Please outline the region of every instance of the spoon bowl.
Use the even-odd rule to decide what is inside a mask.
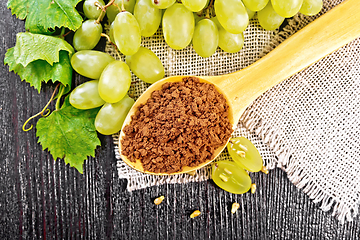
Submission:
[[[212,83],[218,91],[224,95],[230,108],[229,117],[230,122],[235,128],[241,116],[247,107],[258,97],[263,93],[275,85],[288,78],[360,36],[360,0],[347,0],[309,24],[279,45],[272,51],[248,67],[236,72],[219,76],[196,76],[202,82]],[[185,76],[172,76],[161,80],[151,85],[137,100],[129,112],[123,124],[123,128],[131,122],[131,116],[135,114],[140,104],[144,104],[151,96],[152,92],[160,89],[165,82],[176,82],[181,81]],[[122,160],[131,167],[139,171],[150,174],[161,175],[170,175],[166,173],[156,173],[144,171],[142,164],[139,160],[132,162],[125,156],[121,154],[122,150],[121,139],[125,136],[122,130],[119,139],[119,149]],[[185,166],[181,172],[171,173],[171,174],[181,174],[199,169],[212,162],[222,151],[227,143],[216,149],[213,155],[213,159],[207,161],[194,167]]]

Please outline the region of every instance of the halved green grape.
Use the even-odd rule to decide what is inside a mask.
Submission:
[[[251,142],[251,141],[244,137],[238,137],[234,138],[231,138],[228,144],[227,145],[227,149],[230,155],[234,161],[235,162],[241,167],[249,171],[253,172],[257,172],[261,170],[263,166],[263,161],[260,154],[256,148]]]
[[[105,6],[105,4],[103,0],[85,0],[83,4],[83,8],[84,14],[88,19],[96,19],[99,17],[102,10],[96,5],[96,3],[101,6]]]
[[[90,109],[102,106],[105,102],[100,96],[98,92],[98,85],[99,81],[97,80],[93,80],[84,83],[78,86],[71,92],[69,100],[70,100],[70,104],[74,107],[80,109]]]
[[[104,70],[101,75],[99,81],[98,89],[100,97],[105,101],[109,103],[114,103],[120,101],[126,94],[130,87],[131,81],[131,75],[130,70],[127,64],[121,61],[114,61],[109,63]]]
[[[163,33],[166,43],[172,48],[177,50],[182,49],[189,45],[191,41],[193,35],[195,24],[194,16],[192,12],[179,3],[175,3],[170,7],[166,9],[163,18],[162,23],[163,29]]]
[[[107,135],[113,134],[119,132],[121,129],[126,116],[134,103],[134,100],[127,95],[118,102],[114,103],[105,103],[103,107],[99,111],[95,119],[95,127],[98,132],[102,134]]]
[[[238,166],[235,162],[229,161],[223,160],[225,161],[218,161],[212,165],[212,178],[215,184],[226,191],[236,194],[242,194],[248,191],[251,187],[251,180],[249,176],[245,170]]]
[[[265,7],[269,1],[270,0],[242,0],[244,4],[249,10],[254,11],[259,11]]]
[[[133,73],[139,78],[144,81],[148,83],[153,83],[163,78],[164,76],[164,68],[161,61],[160,60],[152,51],[144,47],[140,47],[140,48],[136,54],[130,56],[126,56],[126,62],[130,68]]]
[[[160,9],[165,9],[170,7],[177,1],[175,0],[151,0],[152,4],[156,7]]]
[[[208,19],[204,19],[200,21],[199,21],[195,28],[192,41],[193,47],[197,54],[205,58],[210,56],[214,54],[218,46],[219,40],[219,36],[218,29],[216,25],[212,20]]]
[[[249,18],[249,20],[253,18],[256,12],[251,10],[247,8],[246,8]]]
[[[122,4],[122,0],[115,0],[115,4],[116,4],[120,7],[119,8],[117,7],[113,5],[109,6],[106,10],[106,13],[108,20],[109,23],[113,22],[115,19],[117,14],[120,12],[119,9],[120,8],[121,10]],[[125,10],[131,13],[135,12],[134,11],[134,8],[136,1],[137,0],[124,0],[124,6]]]
[[[269,2],[266,7],[257,13],[258,19],[261,26],[266,30],[274,30],[280,26],[283,22],[285,18],[279,15],[273,8],[270,1]]]
[[[302,5],[303,1],[304,0],[271,0],[272,6],[275,11],[281,16],[285,18],[288,18],[293,16],[297,13],[298,13]]]
[[[100,40],[102,31],[103,29],[101,24],[99,24],[96,20],[90,19],[92,20],[87,20],[82,23],[81,27],[77,30],[76,31],[73,37],[73,44],[74,48],[78,51],[83,50],[90,50],[94,48]]]
[[[114,21],[114,35],[115,43],[120,51],[125,55],[131,55],[137,52],[140,46],[141,42],[141,36],[140,27],[136,19],[130,12],[125,11],[119,13],[116,17]]]
[[[116,61],[113,57],[106,53],[100,51],[90,50],[83,50],[78,52],[77,52],[72,56],[71,60],[71,64],[74,70],[81,75],[92,79],[99,79],[101,74],[107,65],[111,62]]]
[[[303,0],[303,3],[299,11],[301,13],[305,15],[310,15],[308,16],[315,15],[321,11],[323,4],[323,0]]]
[[[138,22],[140,27],[141,32],[141,36],[148,37],[149,37],[155,34],[155,33],[159,27],[161,20],[162,14],[162,10],[158,8],[154,7],[150,0],[138,0],[136,3],[134,10],[134,15]]]
[[[182,4],[188,9],[193,12],[198,12],[202,10],[206,5],[208,1],[209,0],[182,0]]]
[[[230,53],[234,53],[239,51],[243,48],[244,44],[244,37],[243,33],[235,34],[230,33],[225,30],[223,27],[219,28],[219,47],[226,52]]]
[[[248,25],[249,18],[246,9],[241,0],[216,0],[214,4],[215,12],[218,19],[220,23],[228,32],[236,34],[244,31]]]

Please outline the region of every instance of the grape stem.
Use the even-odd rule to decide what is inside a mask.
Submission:
[[[120,13],[122,11],[119,5],[115,3],[112,4],[117,7]]]
[[[209,13],[210,9],[213,5],[214,4],[214,0],[211,0],[208,6],[204,9],[202,9],[207,11],[207,13]]]
[[[106,12],[106,9],[110,6],[114,4],[115,0],[111,0],[108,2],[109,3],[104,6]],[[104,9],[103,10],[104,12]]]
[[[65,33],[65,29],[64,26],[61,30],[61,32],[59,36],[60,38],[64,39],[65,35],[64,37]]]
[[[59,110],[60,106],[60,100],[64,92],[65,88],[64,84],[63,86],[62,84],[60,87],[58,98],[56,102],[55,109],[55,110]]]
[[[124,4],[124,0],[122,0],[121,3],[121,11],[126,11]]]
[[[102,37],[106,37],[108,42],[114,47],[119,58],[120,60],[121,58],[121,57],[118,51],[118,49],[115,43],[113,43],[108,35],[104,33],[101,33],[101,34]]]
[[[25,128],[28,122],[33,119],[40,115],[43,117],[45,117],[49,115],[50,114],[50,110],[47,108],[54,98],[56,91],[60,84],[60,82],[56,87],[50,99],[43,109],[42,110],[42,111],[32,116],[26,120],[22,127],[22,130],[25,132],[31,130],[33,127],[32,123],[31,126],[28,128],[27,129]],[[43,113],[47,111],[47,113],[45,114]]]
[[[114,4],[115,0],[110,0],[105,6],[101,6],[98,2],[95,2],[94,5],[102,10],[97,20],[96,21],[99,25],[100,23],[104,17],[106,12],[106,9],[110,6]]]
[[[61,38],[64,38],[73,31],[69,31],[61,36],[63,37]]]

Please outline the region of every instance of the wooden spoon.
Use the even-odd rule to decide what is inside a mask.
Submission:
[[[214,84],[218,91],[224,95],[230,107],[229,119],[235,128],[241,116],[247,107],[258,97],[267,90],[324,57],[358,37],[360,36],[360,0],[347,0],[309,24],[279,45],[275,49],[265,56],[246,68],[230,74],[218,76],[202,76],[198,77],[201,81]],[[172,82],[181,81],[184,76],[173,76],[161,80],[153,84],[140,96],[131,109],[126,118],[123,127],[129,124],[139,105],[146,102],[154,90],[159,90],[165,82]],[[124,136],[123,131],[121,131],[119,144],[120,154],[123,161],[136,170],[150,174],[161,175],[168,175],[170,174],[148,172],[144,170],[140,161],[132,162],[121,154],[121,140]],[[174,174],[180,174],[196,170],[203,167],[213,161],[213,158],[195,167],[184,167],[181,172],[171,173]],[[214,160],[222,151],[226,145],[215,149]]]

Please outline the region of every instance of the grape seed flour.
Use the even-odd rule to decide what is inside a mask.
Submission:
[[[224,145],[230,137],[232,132],[232,126],[228,118],[229,108],[223,95],[218,92],[212,84],[200,82],[197,78],[191,77],[186,77],[180,82],[165,83],[160,90],[153,91],[151,98],[144,104],[140,105],[134,116],[132,118],[131,123],[124,128],[125,135],[121,142],[122,146],[122,154],[128,157],[129,160],[133,162],[139,159],[142,163],[144,170],[149,172],[158,173],[173,173],[181,171],[184,166],[194,167],[213,158],[214,150],[219,147]]]

